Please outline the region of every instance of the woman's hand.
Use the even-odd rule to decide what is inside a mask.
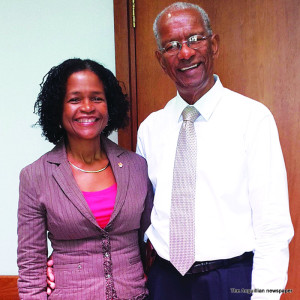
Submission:
[[[53,271],[53,260],[52,255],[48,258],[47,265],[47,295],[49,296],[55,288],[55,279]]]

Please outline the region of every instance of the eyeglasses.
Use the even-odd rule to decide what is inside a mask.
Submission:
[[[184,43],[186,43],[189,48],[193,49],[197,49],[201,47],[203,43],[203,41],[207,40],[211,35],[206,36],[202,35],[193,35],[186,39],[188,40],[181,43],[177,41],[172,41],[167,43],[164,48],[161,48],[161,51],[169,55],[176,55],[181,49]]]

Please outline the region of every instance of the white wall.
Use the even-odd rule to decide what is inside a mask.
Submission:
[[[17,216],[19,173],[22,168],[35,160],[54,146],[45,141],[39,128],[31,128],[38,118],[33,113],[33,106],[43,77],[51,67],[60,63],[67,58],[77,57],[94,59],[114,72],[115,66],[113,4],[113,0],[53,0],[49,1],[33,0],[0,0],[0,104],[0,183],[1,187],[0,210],[0,275],[17,275],[16,257],[17,243]],[[113,140],[117,139],[115,134]]]

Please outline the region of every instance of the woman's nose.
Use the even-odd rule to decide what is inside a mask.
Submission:
[[[81,110],[85,112],[89,112],[94,111],[94,103],[88,99],[85,99],[82,104],[81,109]]]

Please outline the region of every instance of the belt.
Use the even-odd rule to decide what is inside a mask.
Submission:
[[[239,256],[228,259],[224,259],[209,261],[199,262],[195,262],[186,274],[193,274],[197,273],[208,272],[217,269],[223,268],[238,262],[253,258],[253,252],[245,252],[245,253]]]
[[[253,252],[245,252],[245,253],[239,256],[227,259],[214,260],[212,261],[195,262],[192,266],[187,272],[186,275],[190,275],[192,274],[208,272],[217,269],[223,268],[238,262],[249,260],[253,258]],[[164,262],[172,265],[170,262],[164,259],[157,255],[155,258]]]

